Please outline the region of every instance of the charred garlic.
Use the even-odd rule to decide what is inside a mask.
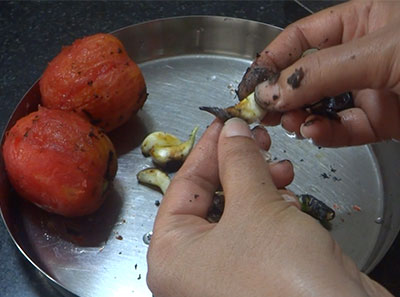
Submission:
[[[268,112],[258,104],[255,99],[254,92],[253,92],[237,104],[233,106],[227,107],[229,108],[209,107],[203,106],[198,108],[204,111],[206,111],[214,115],[223,121],[225,121],[231,118],[236,117],[240,118],[244,120],[249,124],[260,121],[264,118],[267,113]]]
[[[301,211],[311,216],[316,219],[322,224],[327,227],[330,227],[326,224],[335,218],[335,211],[329,207],[322,201],[309,194],[302,194],[297,196],[301,207]],[[208,212],[207,219],[210,222],[214,223],[219,221],[222,215],[224,208],[224,202],[225,200],[223,191],[217,191],[214,195],[213,202],[210,207]]]
[[[139,182],[147,185],[154,186],[160,188],[161,191],[164,195],[170,183],[170,179],[168,175],[164,172],[156,168],[148,168],[143,170],[142,170],[137,174],[137,178]]]
[[[309,194],[301,194],[303,195],[298,195],[298,198],[301,206],[301,210],[306,213],[313,217],[321,222],[327,222],[335,218],[335,211],[328,206],[323,202],[319,200],[313,196]]]
[[[191,133],[188,140],[184,142],[180,141],[177,137],[171,134],[163,132],[156,132],[152,133],[146,137],[142,144],[141,148],[144,155],[150,155],[154,163],[161,166],[165,166],[170,163],[177,162],[183,162],[189,154],[194,145],[195,141],[196,134],[198,130],[198,127],[195,127]]]

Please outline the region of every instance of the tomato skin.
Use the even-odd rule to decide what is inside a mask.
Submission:
[[[88,117],[91,122],[101,127],[106,131],[110,131],[123,124],[142,107],[147,97],[146,84],[140,69],[130,58],[121,42],[114,35],[100,33],[76,40],[71,46],[64,47],[60,53],[49,63],[40,81],[40,88],[43,106],[53,109],[58,109],[76,111],[83,116]]]
[[[117,169],[116,153],[112,143],[104,132],[73,112],[55,110],[39,107],[39,110],[22,118],[7,132],[3,148],[3,154],[6,170],[10,181],[17,193],[25,199],[50,212],[69,217],[86,215],[94,212],[100,207],[105,198],[104,191],[108,184],[115,176]]]

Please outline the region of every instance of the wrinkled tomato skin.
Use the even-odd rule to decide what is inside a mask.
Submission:
[[[3,148],[3,154],[6,170],[10,181],[16,191],[20,196],[46,210],[50,212],[69,217],[82,216],[92,213],[100,207],[104,200],[104,191],[109,183],[115,176],[117,169],[117,163],[115,150],[111,142],[104,132],[73,112],[69,112],[58,110],[52,110],[41,107],[38,111],[32,113],[22,118],[7,132]]]
[[[147,97],[146,84],[140,69],[130,58],[121,42],[114,35],[100,33],[76,40],[71,46],[64,47],[60,53],[49,63],[39,82],[43,106],[53,109],[76,111],[81,115],[87,117],[92,123],[101,127],[106,131],[110,131],[123,124],[142,107]]]

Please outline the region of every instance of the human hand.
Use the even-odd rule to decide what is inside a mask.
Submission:
[[[391,139],[400,139],[400,52],[399,48],[400,40],[399,22],[400,1],[352,1],[325,10],[291,24],[262,52],[245,75],[239,89],[239,94],[242,98],[255,88],[256,79],[251,79],[257,73],[269,73],[262,78],[265,82],[258,85],[255,94],[259,103],[271,112],[266,118],[267,124],[276,124],[280,122],[285,129],[312,140],[316,145],[332,147],[351,145],[357,145]],[[326,96],[337,95],[353,89],[355,107],[339,112],[340,120],[333,120],[319,115],[311,115],[304,110],[304,106],[318,101]],[[297,70],[304,73],[297,88],[289,84],[287,80]],[[309,48],[318,48],[321,50],[301,58],[302,53]],[[261,71],[256,68],[266,68],[270,71]],[[276,80],[276,73],[280,73],[279,79]]]
[[[162,297],[261,296],[381,296],[391,296],[385,289],[358,271],[354,263],[344,255],[329,233],[314,219],[300,211],[295,202],[286,202],[277,188],[290,182],[292,168],[285,162],[270,166],[264,160],[259,147],[252,138],[247,125],[242,120],[230,119],[224,126],[219,122],[214,122],[205,133],[173,180],[164,197],[157,216],[148,253],[148,285],[155,296]],[[225,193],[225,210],[220,221],[212,224],[204,219],[215,191],[219,186],[220,181]]]

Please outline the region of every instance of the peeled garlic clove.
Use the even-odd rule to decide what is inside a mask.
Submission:
[[[265,116],[267,112],[256,102],[255,97],[253,92],[249,96],[244,99],[234,106],[226,108],[227,112],[236,117],[240,118],[244,120],[249,124],[262,120]]]
[[[170,179],[167,174],[160,170],[156,168],[148,168],[143,170],[142,170],[137,174],[137,178],[139,182],[145,184],[158,187],[164,195],[170,183]]]
[[[158,131],[150,134],[146,137],[142,143],[141,148],[142,153],[146,156],[149,156],[150,154],[151,149],[156,145],[163,146],[174,146],[179,145],[183,142],[180,140],[175,136],[171,134],[160,131]]]
[[[170,162],[183,162],[189,154],[194,145],[195,139],[196,134],[198,130],[198,127],[195,127],[191,133],[188,140],[177,145],[168,146],[164,146],[157,143],[150,151],[150,155],[154,163],[163,166],[167,165]]]
[[[200,109],[211,113],[221,120],[225,121],[230,118],[235,117],[240,118],[244,120],[249,124],[260,121],[266,116],[267,112],[256,102],[255,97],[253,92],[237,104],[233,106],[224,109],[217,107],[200,107]]]

